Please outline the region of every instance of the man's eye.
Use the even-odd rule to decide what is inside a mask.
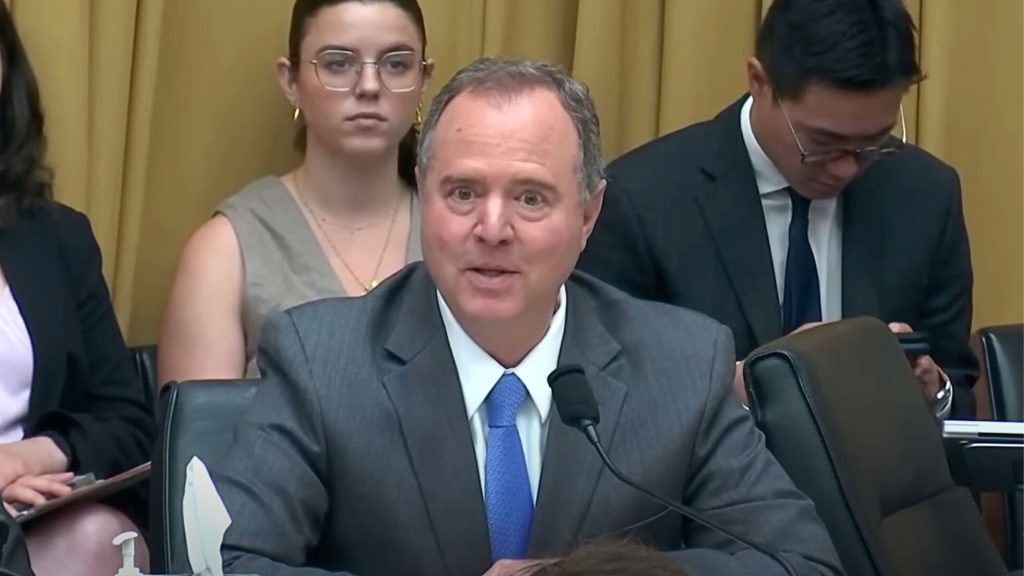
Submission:
[[[532,191],[530,192],[526,192],[520,196],[521,202],[525,205],[529,207],[538,207],[542,205],[544,200],[541,194]]]
[[[474,195],[471,189],[464,187],[458,187],[453,190],[451,194],[456,200],[461,201],[469,201],[473,199]]]

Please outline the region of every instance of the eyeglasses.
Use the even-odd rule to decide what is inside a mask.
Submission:
[[[901,128],[901,137],[897,140],[891,136],[886,136],[887,144],[855,148],[838,148],[817,152],[807,152],[801,142],[787,113],[780,100],[777,100],[784,117],[796,143],[800,151],[802,164],[817,165],[826,165],[851,156],[858,164],[863,165],[870,163],[882,156],[894,153],[904,149],[906,142],[906,131],[905,120],[902,105],[900,105],[899,113]]]
[[[414,51],[399,51],[386,54],[376,61],[370,60],[362,60],[353,52],[342,50],[326,50],[318,54],[317,58],[307,61],[315,66],[315,70],[318,80],[325,89],[333,91],[349,91],[357,85],[366,66],[374,66],[379,80],[385,88],[391,92],[407,92],[416,88],[427,62],[419,59]]]

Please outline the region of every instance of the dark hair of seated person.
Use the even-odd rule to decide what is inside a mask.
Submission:
[[[599,540],[582,545],[567,556],[545,565],[533,572],[533,576],[685,576],[689,574],[676,559],[652,549],[634,540]]]
[[[916,83],[924,78],[918,63],[915,42],[915,26],[902,0],[775,0],[765,15],[755,41],[755,54],[763,66],[776,95],[783,100],[798,98],[808,84],[816,82],[844,90],[869,91]]]
[[[0,69],[2,73],[2,85],[0,89],[0,228],[6,227],[21,208],[32,201],[44,201],[51,198],[52,174],[45,162],[46,146],[42,108],[36,79],[8,8],[0,2]]]

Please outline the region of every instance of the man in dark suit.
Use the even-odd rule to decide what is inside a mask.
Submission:
[[[968,347],[971,312],[972,272],[957,172],[922,149],[906,144],[901,98],[920,77],[911,18],[899,0],[775,0],[766,15],[747,69],[750,92],[712,119],[661,137],[611,163],[605,206],[579,267],[637,297],[675,304],[703,312],[731,327],[739,359],[756,347],[802,327],[859,315],[877,316],[899,332],[916,330],[928,333],[931,354],[911,357],[923,394],[938,416],[971,417],[976,363]],[[744,397],[738,364],[735,388]]]
[[[603,472],[602,463],[583,436],[554,417],[547,375],[559,365],[580,364],[590,380],[602,414],[597,430],[619,465],[648,488],[686,503],[783,557],[802,575],[841,574],[833,547],[811,504],[794,486],[765,448],[763,438],[728,389],[734,366],[729,330],[702,315],[658,303],[642,302],[572,269],[601,208],[604,186],[596,113],[585,87],[554,66],[521,60],[484,59],[458,72],[434,99],[423,127],[418,169],[424,263],[410,265],[365,297],[312,302],[275,317],[266,327],[258,355],[264,378],[227,461],[212,471],[233,522],[224,543],[225,567],[236,573],[289,574],[530,575],[547,558],[567,553],[578,542],[600,536],[635,536],[677,557],[694,575],[782,575],[783,569],[769,558],[665,510]]]

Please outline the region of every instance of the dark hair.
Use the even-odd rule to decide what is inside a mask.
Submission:
[[[33,202],[44,202],[52,198],[52,173],[45,163],[46,143],[44,132],[44,121],[37,82],[9,10],[4,2],[0,2],[0,61],[3,67],[0,88],[0,227],[8,225],[22,207]]]
[[[775,0],[767,12],[756,39],[756,54],[776,95],[781,99],[797,98],[810,82],[819,82],[844,90],[867,91],[920,82],[922,75],[916,56],[914,23],[901,0]]]
[[[388,2],[403,10],[414,22],[420,34],[422,41],[421,51],[425,60],[427,41],[425,19],[421,8],[417,0],[296,0],[293,7],[289,31],[288,48],[288,56],[296,73],[301,57],[301,44],[308,31],[308,25],[321,9],[349,2],[358,2],[367,4]],[[414,124],[399,143],[398,158],[398,172],[401,179],[412,188],[416,187],[415,175],[418,128]],[[300,126],[295,138],[295,148],[301,152],[305,152],[307,128],[300,116]]]
[[[601,540],[586,544],[564,557],[543,566],[533,573],[533,576],[687,576],[687,572],[676,559],[651,549],[634,540],[615,541],[611,540]]]

